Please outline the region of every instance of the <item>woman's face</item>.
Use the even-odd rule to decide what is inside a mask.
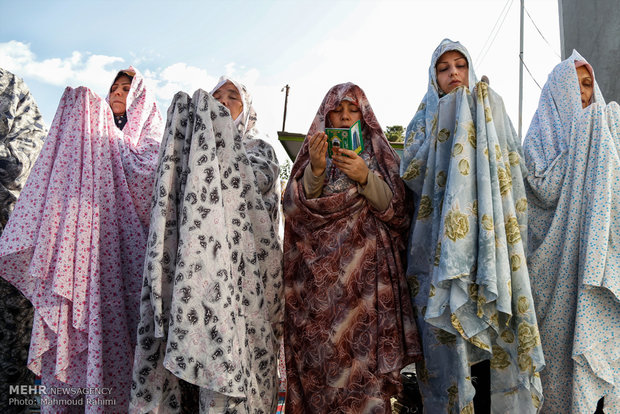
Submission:
[[[114,115],[123,115],[126,111],[126,104],[127,96],[131,86],[131,79],[126,76],[120,76],[114,83],[110,88],[109,103]]]
[[[581,95],[582,108],[586,108],[590,104],[593,91],[593,81],[592,77],[589,72],[585,66],[581,66],[576,69],[580,87]]]
[[[331,125],[334,128],[349,128],[357,121],[362,119],[361,111],[357,105],[352,102],[346,100],[342,100],[336,108],[328,113],[328,117]]]
[[[464,55],[457,51],[452,50],[444,53],[437,61],[436,66],[436,71],[437,81],[440,88],[445,94],[449,93],[457,87],[463,85],[469,87],[469,82],[468,63]]]
[[[233,83],[228,81],[225,83],[213,93],[213,97],[216,99],[227,108],[228,108],[231,114],[232,119],[236,120],[243,110],[243,104],[240,93]]]

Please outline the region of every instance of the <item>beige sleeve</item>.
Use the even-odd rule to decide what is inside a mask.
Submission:
[[[305,194],[307,199],[311,199],[319,197],[321,195],[325,177],[325,171],[318,177],[313,174],[310,163],[309,162],[304,171],[303,180],[303,185]]]
[[[367,179],[367,183],[364,187],[358,184],[358,192],[367,198],[368,202],[378,211],[383,211],[387,209],[393,197],[393,193],[387,183],[373,172],[369,170]]]

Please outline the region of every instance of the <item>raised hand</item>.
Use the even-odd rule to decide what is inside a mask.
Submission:
[[[328,146],[327,141],[327,135],[322,131],[320,131],[315,133],[312,137],[309,137],[309,150],[312,173],[317,177],[321,175],[325,171],[326,167],[326,155]]]

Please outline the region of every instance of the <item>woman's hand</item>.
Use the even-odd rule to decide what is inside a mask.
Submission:
[[[358,154],[351,150],[340,148],[338,150],[334,149],[333,161],[334,165],[351,179],[363,186],[367,185],[367,181],[369,170],[365,162]]]
[[[319,131],[309,138],[309,150],[311,166],[312,171],[313,175],[317,177],[323,174],[326,168],[326,154],[328,146],[327,141],[327,135],[323,131]]]

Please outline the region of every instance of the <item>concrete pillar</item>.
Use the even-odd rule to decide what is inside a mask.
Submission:
[[[573,49],[577,50],[594,68],[596,79],[606,101],[620,101],[620,0],[559,0],[559,7],[560,29],[562,53],[562,60],[571,55]]]

